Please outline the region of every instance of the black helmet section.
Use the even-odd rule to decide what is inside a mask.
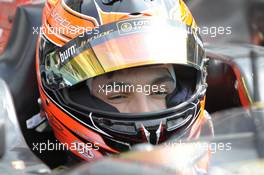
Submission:
[[[154,7],[161,6],[162,4],[160,0],[64,0],[63,2],[69,7],[73,10],[85,15],[95,17],[99,22],[100,20],[100,14],[99,16],[98,11],[100,12],[101,11],[105,13],[111,13],[111,12],[128,14],[133,15],[140,15],[142,11],[149,9],[150,7]],[[173,5],[176,2],[172,2]]]
[[[127,119],[119,120],[121,119],[116,120],[93,116],[92,117],[97,126],[114,137],[117,140],[132,145],[136,143],[148,142],[152,144],[156,144],[161,143],[169,138],[173,134],[175,139],[175,134],[179,138],[187,137],[190,127],[198,116],[200,112],[200,105],[198,101],[195,103],[191,103],[185,107],[187,109],[181,109],[169,114],[162,116],[158,119],[146,119],[148,118],[133,120],[125,120]]]

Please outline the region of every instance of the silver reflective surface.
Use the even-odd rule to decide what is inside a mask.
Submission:
[[[5,130],[4,134],[6,139],[0,138],[0,143],[1,145],[5,144],[5,151],[3,156],[0,160],[0,175],[21,175],[33,173],[34,174],[48,174],[50,171],[48,167],[44,164],[36,157],[33,154],[26,144],[21,132],[18,124],[17,117],[12,98],[9,90],[5,82],[0,78],[0,126],[2,122],[5,126]]]

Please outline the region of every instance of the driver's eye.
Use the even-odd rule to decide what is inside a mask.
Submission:
[[[113,94],[115,95],[108,96],[107,99],[111,101],[115,101],[125,99],[129,98],[128,97],[128,95],[126,94]]]
[[[150,95],[166,95],[170,94],[166,91],[156,91],[158,92],[154,92]]]
[[[175,90],[175,84],[170,82],[167,82],[162,85],[157,85],[160,87],[155,91],[153,90],[150,95],[158,97],[165,98],[163,97],[171,93]]]

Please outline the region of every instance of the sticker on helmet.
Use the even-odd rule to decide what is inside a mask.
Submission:
[[[119,34],[122,35],[134,33],[138,32],[142,32],[142,30],[146,29],[151,26],[152,25],[150,25],[152,21],[150,19],[144,18],[146,19],[139,18],[141,19],[134,19],[122,21],[117,23],[117,26]]]

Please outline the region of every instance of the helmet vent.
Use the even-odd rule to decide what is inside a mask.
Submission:
[[[131,13],[129,14],[135,16],[142,15],[142,13],[138,12],[133,12],[135,13]]]

